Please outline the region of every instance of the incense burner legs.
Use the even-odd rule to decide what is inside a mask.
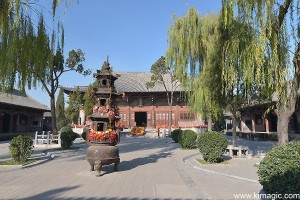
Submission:
[[[96,171],[96,176],[101,176],[101,172],[102,168],[103,165],[107,165],[114,164],[114,171],[117,171],[119,166],[120,160],[119,155],[119,151],[118,147],[114,146],[104,145],[92,145],[88,147],[86,154],[87,161],[89,162],[91,171]]]

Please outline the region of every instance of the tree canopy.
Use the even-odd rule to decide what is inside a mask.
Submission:
[[[270,99],[275,95],[277,99],[277,112],[278,120],[277,131],[280,145],[288,142],[288,120],[295,109],[295,105],[298,97],[297,92],[299,88],[300,46],[299,40],[300,24],[300,20],[299,1],[291,0],[278,1],[276,0],[267,1],[255,0],[246,1],[240,0],[222,0],[222,17],[223,27],[228,30],[228,37],[231,38],[224,48],[224,52],[234,57],[236,50],[234,39],[234,29],[238,28],[238,33],[248,32],[252,34],[242,34],[238,35],[240,41],[239,46],[243,49],[238,58],[239,62],[243,64],[243,82],[246,95],[250,89],[254,88]],[[224,75],[231,77],[236,75],[230,72],[230,62],[227,61],[223,63]],[[231,85],[233,81],[228,79],[227,85]],[[236,21],[243,26],[235,27]]]
[[[61,23],[57,22],[57,30],[53,29],[50,33],[46,29],[43,12],[36,8],[41,6],[37,2],[31,2],[27,0],[2,0],[0,4],[0,74],[1,72],[0,82],[2,89],[11,89],[16,86],[24,91],[26,86],[30,89],[32,86],[36,87],[39,81],[38,74],[46,74],[47,67],[53,62],[53,54],[55,54],[57,45],[61,49],[63,49],[64,31]],[[54,18],[55,11],[60,1],[54,0],[52,8]],[[36,13],[37,23],[32,18],[30,10]]]
[[[212,117],[218,118],[222,110],[222,106],[220,101],[221,95],[220,74],[217,73],[220,69],[216,52],[218,45],[219,32],[218,29],[218,16],[212,14],[201,17],[197,11],[192,6],[189,10],[187,14],[180,18],[176,16],[169,32],[169,42],[166,54],[166,60],[169,65],[173,65],[177,76],[188,93],[189,104],[194,112],[200,113],[205,117],[206,115],[209,119],[209,129],[211,129],[211,121]]]

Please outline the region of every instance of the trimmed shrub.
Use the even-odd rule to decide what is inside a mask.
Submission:
[[[73,132],[71,128],[68,126],[61,128],[61,136],[60,134],[61,142],[61,146],[63,149],[67,149],[70,148],[73,143],[73,141],[77,138],[77,134]]]
[[[81,135],[81,136],[86,142],[87,133],[85,132],[84,131]]]
[[[31,138],[31,137],[24,135],[20,135],[18,136],[13,138],[10,144],[9,148],[12,159],[16,162],[21,162],[25,161],[31,156],[33,147],[33,142]]]
[[[259,178],[259,182],[263,185],[263,188],[266,194],[281,194],[283,198],[285,194],[298,194],[300,190],[300,141],[296,142],[274,148],[268,152],[265,157],[262,161],[259,166],[258,174]]]
[[[200,152],[202,153],[203,157],[204,160],[211,163],[220,162],[221,160],[221,158],[228,145],[228,142],[225,136],[213,131],[207,131],[199,136],[197,140],[197,144]]]
[[[179,141],[180,135],[181,135],[183,131],[180,129],[176,129],[171,132],[171,137],[174,141],[176,143],[180,142]]]
[[[195,148],[197,138],[197,134],[194,131],[190,130],[184,130],[180,135],[179,139],[179,143],[180,143],[182,148],[188,149],[192,149]]]

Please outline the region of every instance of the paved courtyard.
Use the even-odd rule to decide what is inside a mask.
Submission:
[[[26,168],[0,167],[0,199],[113,199],[235,199],[235,195],[242,194],[260,194],[262,187],[258,182],[255,164],[261,160],[260,158],[235,158],[229,160],[229,164],[223,165],[201,165],[196,162],[196,158],[200,158],[198,150],[183,150],[169,138],[133,137],[129,137],[123,136],[119,145],[121,162],[118,173],[113,171],[113,165],[103,166],[102,177],[96,177],[94,173],[89,170],[89,165],[85,158],[87,145],[84,141],[76,139],[75,149],[66,151],[56,151],[52,149],[46,150],[54,156],[54,158],[46,162]],[[4,159],[8,157],[7,153],[8,143],[0,142],[0,159]],[[33,156],[43,155],[44,149],[36,149]],[[263,146],[263,142],[256,142]],[[248,199],[257,199],[254,197]]]

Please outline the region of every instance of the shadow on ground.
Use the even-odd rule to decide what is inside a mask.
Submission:
[[[52,200],[57,199],[61,199],[60,194],[66,193],[71,190],[78,188],[80,186],[75,186],[71,187],[67,187],[55,189],[47,191],[42,193],[36,194],[36,195],[25,198],[23,199],[26,200],[36,200],[47,199]],[[78,198],[81,199],[86,199],[84,198]]]

